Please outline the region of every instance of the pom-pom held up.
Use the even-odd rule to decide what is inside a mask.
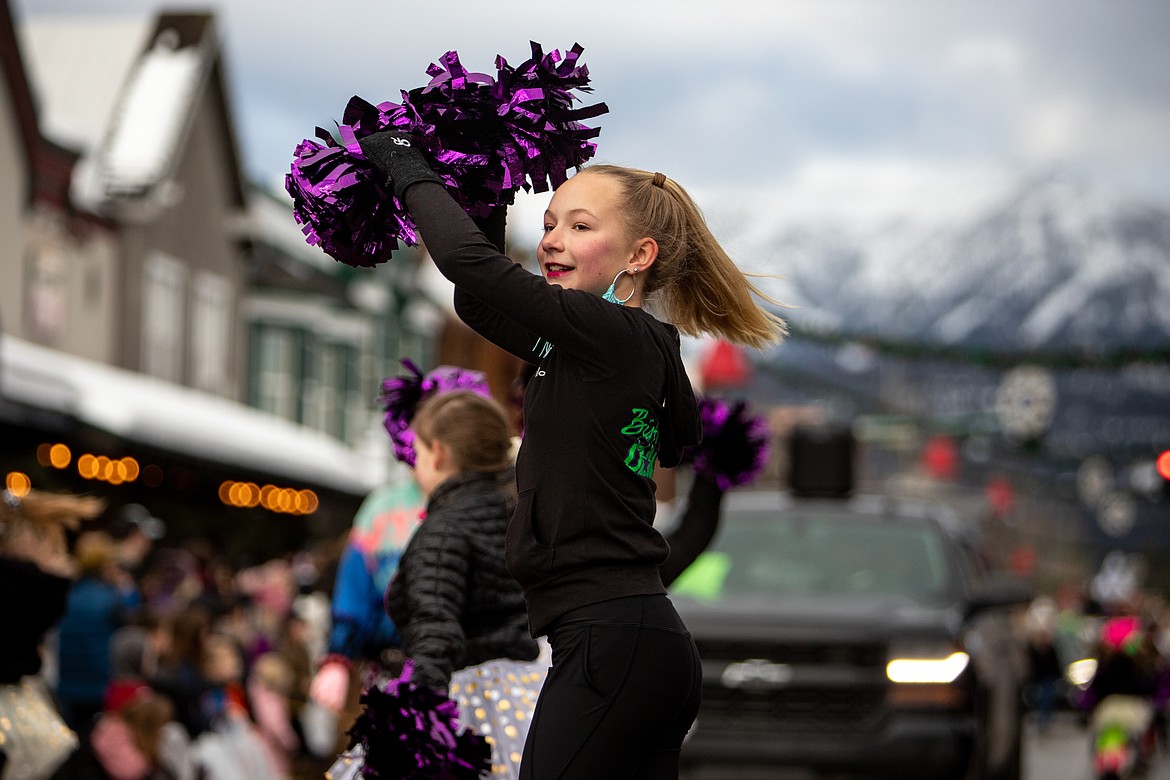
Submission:
[[[358,267],[371,267],[388,260],[399,242],[416,246],[419,237],[414,222],[386,184],[384,175],[363,155],[357,139],[390,128],[413,135],[435,171],[467,213],[475,218],[487,216],[494,207],[513,204],[517,190],[541,192],[556,188],[567,179],[567,170],[581,166],[595,154],[599,130],[581,123],[609,111],[604,103],[575,107],[579,93],[590,93],[588,68],[579,62],[584,48],[576,44],[563,55],[558,49],[545,54],[539,44],[532,42],[530,58],[514,68],[501,56],[495,59],[496,76],[468,71],[453,50],[427,69],[430,81],[424,86],[401,93],[402,103],[372,104],[355,95],[346,106],[336,138],[321,128],[297,146],[285,187],[293,199],[294,215],[310,244],[314,244],[339,261]]]
[[[749,415],[745,400],[730,402],[714,397],[705,397],[698,400],[698,404],[703,432],[702,442],[684,451],[684,460],[690,462],[695,472],[714,480],[721,490],[751,483],[758,477],[767,462],[769,451],[770,432],[765,417]]]

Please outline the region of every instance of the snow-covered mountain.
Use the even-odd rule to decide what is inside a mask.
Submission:
[[[767,253],[785,279],[779,297],[799,306],[785,314],[796,324],[811,328],[994,350],[1170,347],[1170,210],[1128,201],[1056,174],[1025,181],[1006,199],[959,226],[924,230],[907,221],[864,233],[819,227],[789,228],[767,238]]]

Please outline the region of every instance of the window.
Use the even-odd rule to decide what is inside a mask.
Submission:
[[[57,249],[40,248],[30,250],[26,258],[25,291],[25,327],[33,340],[52,345],[64,335],[67,319],[67,304],[68,290],[64,259]]]
[[[226,395],[231,393],[231,286],[229,280],[221,275],[201,271],[194,281],[191,342],[192,352],[192,381],[195,388]]]
[[[305,397],[305,423],[308,427],[336,436],[338,404],[337,389],[338,361],[337,346],[330,344],[318,342],[312,350],[310,360],[311,370],[306,378]]]
[[[298,395],[302,335],[289,329],[259,326],[256,331],[255,342],[255,380],[253,388],[254,404],[257,408],[294,422],[299,420]]]
[[[357,357],[355,349],[351,346],[339,343],[317,342],[311,353],[311,370],[307,378],[305,392],[305,425],[345,441],[356,427],[352,418],[353,391],[356,384]]]
[[[188,272],[183,263],[177,259],[158,252],[145,260],[142,301],[143,311],[141,326],[141,369],[146,374],[177,383],[182,382],[184,298]]]

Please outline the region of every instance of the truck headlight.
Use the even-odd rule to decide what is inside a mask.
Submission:
[[[970,657],[966,652],[954,651],[943,657],[931,657],[909,656],[892,658],[887,664],[886,673],[889,680],[895,683],[950,683],[955,681],[969,665]]]

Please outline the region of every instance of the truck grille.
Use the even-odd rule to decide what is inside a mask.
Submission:
[[[702,708],[698,717],[705,730],[733,730],[739,733],[807,733],[860,732],[876,730],[882,725],[885,702],[884,666],[887,660],[885,645],[878,643],[769,643],[743,641],[699,641],[698,646],[705,669]],[[741,662],[758,658],[769,663],[789,665],[794,673],[791,682],[775,685],[729,687],[723,684],[719,674],[728,664]]]
[[[793,690],[765,691],[730,690],[719,686],[705,686],[699,719],[705,729],[728,728],[740,733],[757,732],[774,734],[778,732],[822,734],[841,731],[856,733],[880,728],[884,695],[882,690],[855,691]]]

